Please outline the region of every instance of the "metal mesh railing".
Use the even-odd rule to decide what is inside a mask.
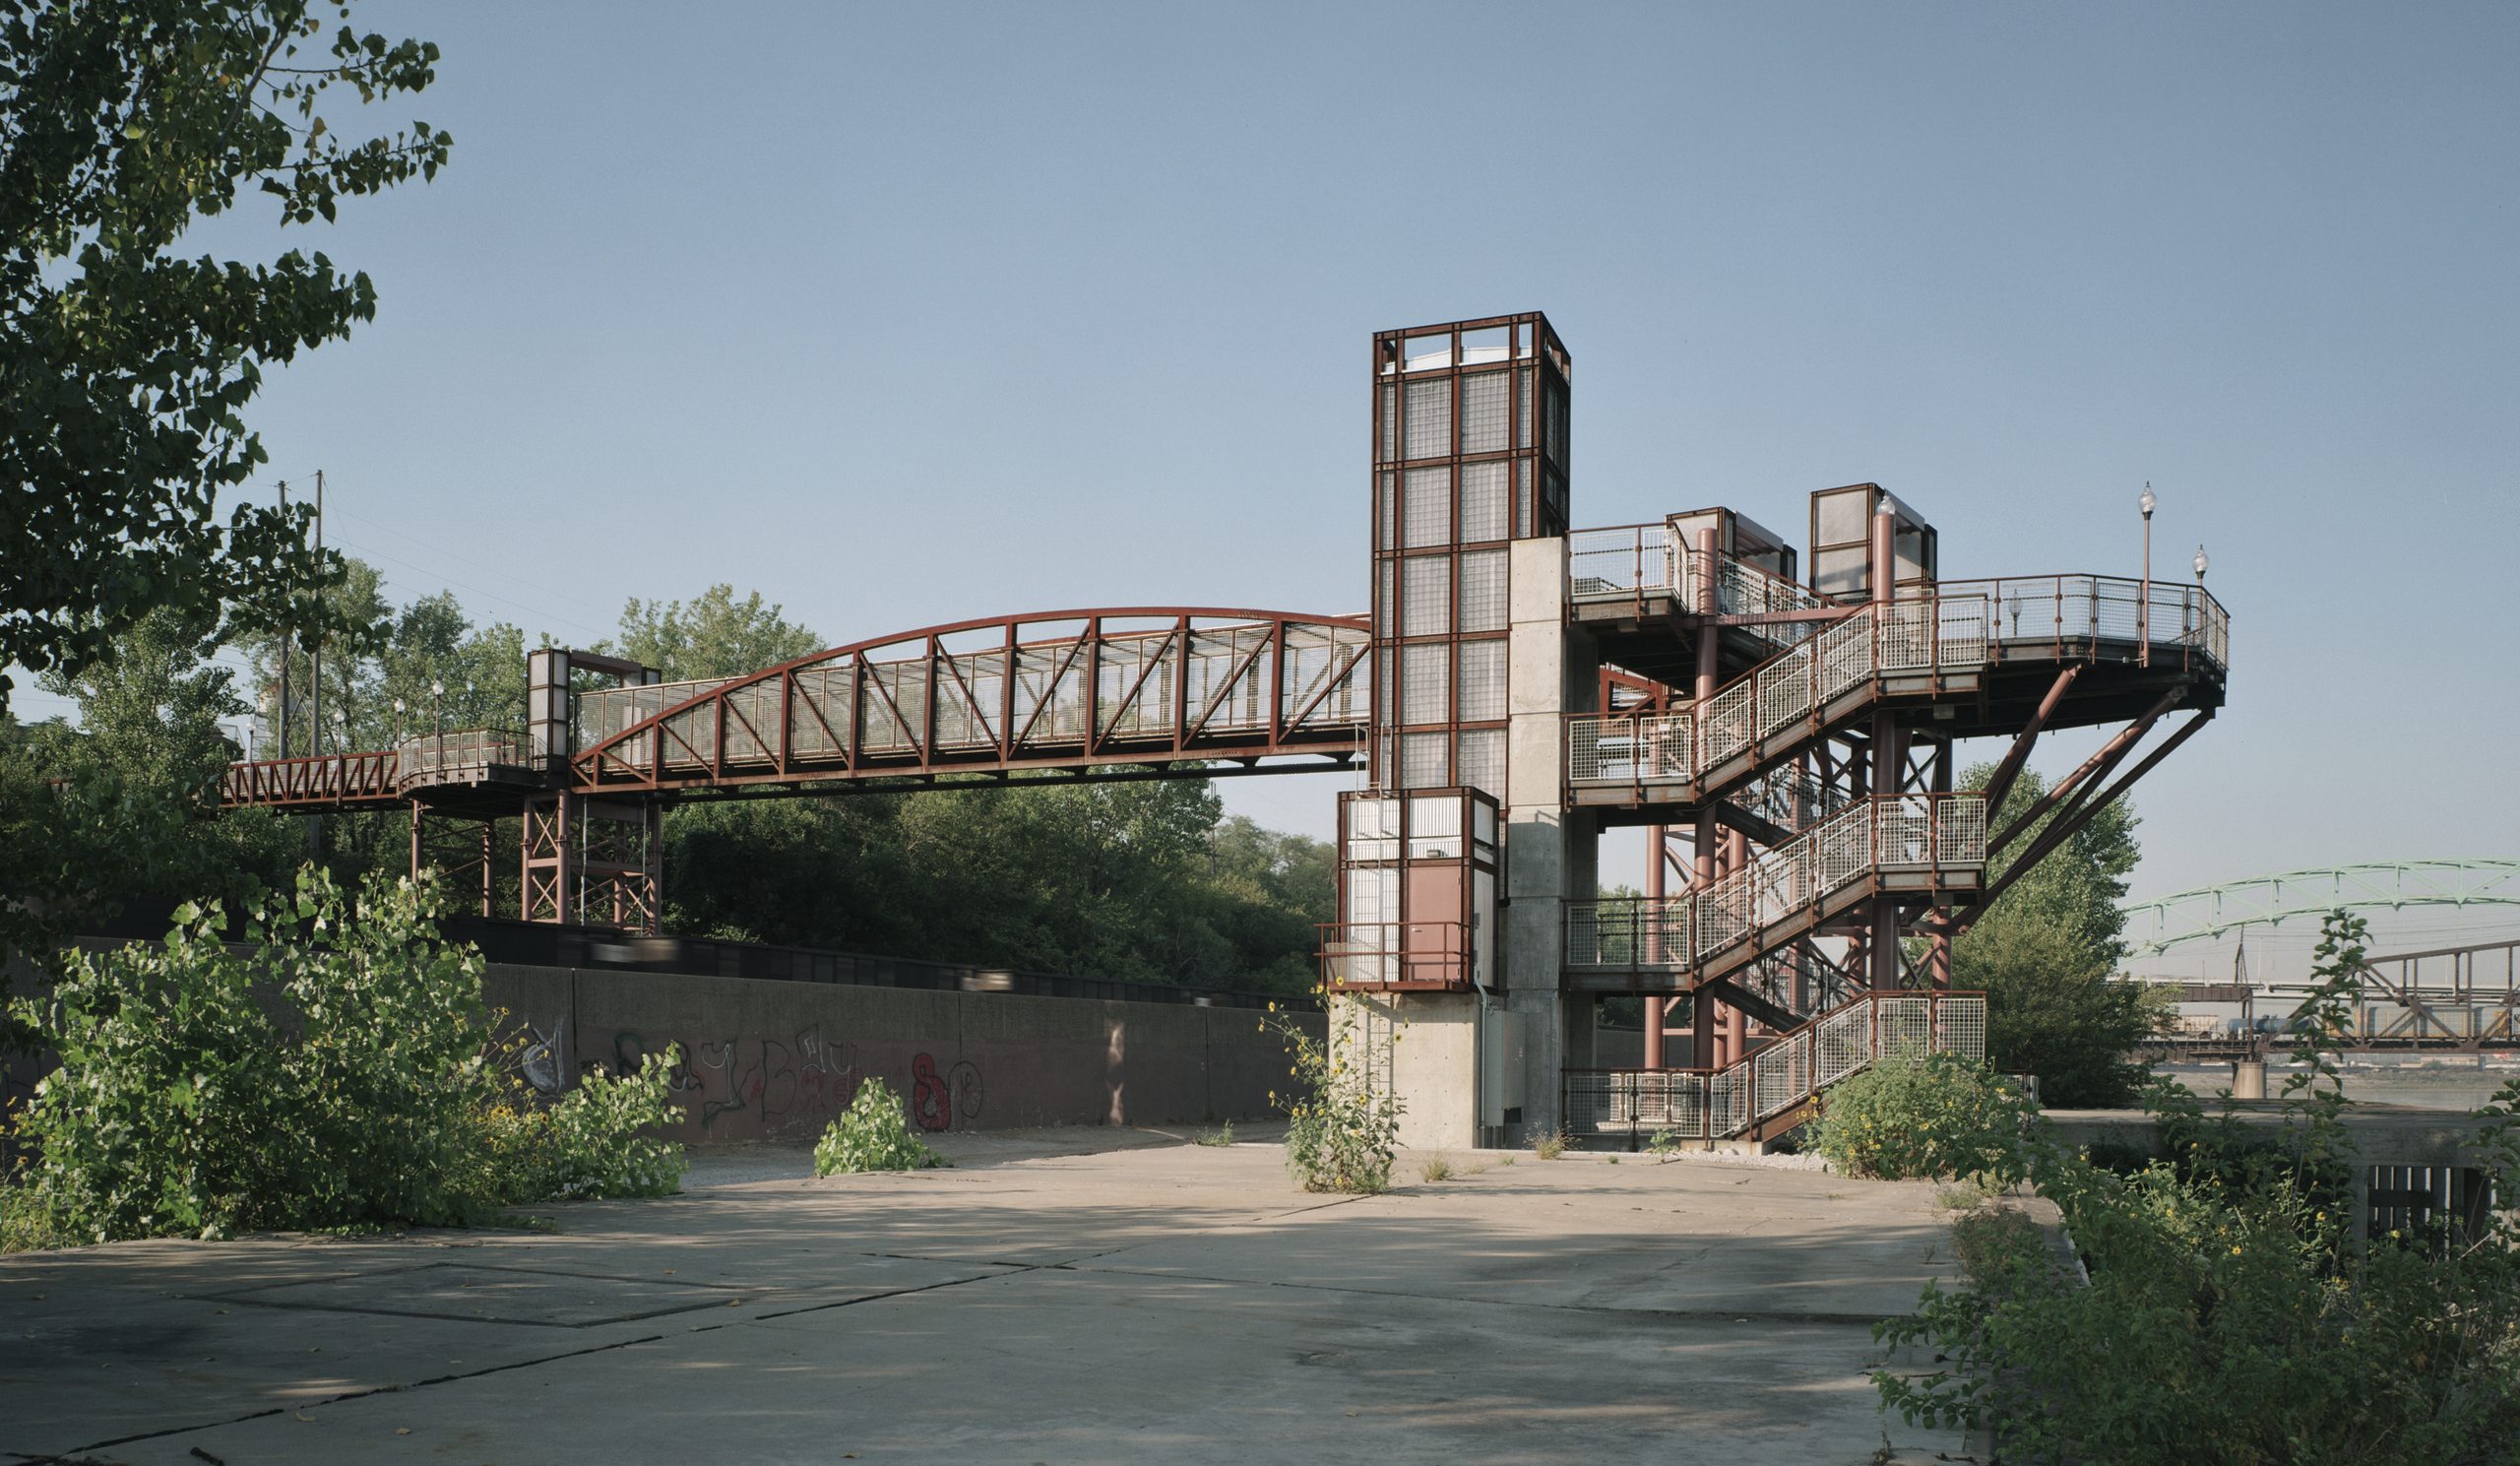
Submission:
[[[1777,1038],[1746,1057],[1718,1070],[1665,1069],[1568,1069],[1562,1076],[1565,1122],[1579,1133],[1628,1133],[1637,1142],[1665,1129],[1690,1139],[1723,1139],[1786,1113],[1882,1056],[1906,1050],[1955,1052],[1977,1061],[1984,1058],[1985,1001],[1984,993],[1867,992]]]
[[[1623,714],[1573,719],[1569,726],[1570,779],[1581,784],[1630,784],[1688,778],[1692,773],[1695,717],[1687,712]]]
[[[1770,933],[1801,913],[1815,914],[1826,897],[1881,869],[1962,870],[1983,868],[1985,843],[1984,797],[1978,793],[1892,796],[1854,801],[1784,846],[1698,893],[1652,903],[1631,897],[1566,903],[1566,964],[1571,967],[1666,971],[1696,966],[1758,934]]]
[[[1742,752],[1811,717],[1832,700],[1872,676],[1977,669],[1987,661],[1986,603],[1979,596],[1859,607],[1787,652],[1777,655],[1690,710],[1654,714],[1585,715],[1569,719],[1570,780],[1577,785],[1634,784],[1646,777],[1700,781]],[[1655,718],[1652,776],[1641,773],[1642,719]]]
[[[1944,582],[1937,590],[1944,597],[1965,594],[1981,597],[1988,607],[1988,632],[2003,651],[2058,655],[2121,655],[2140,641],[2149,643],[2157,657],[2165,647],[2200,655],[2218,667],[2228,667],[2229,613],[2202,586],[2087,575],[2065,575]]]
[[[1690,901],[1686,896],[1650,901],[1638,897],[1567,904],[1566,965],[1573,967],[1677,971],[1691,965],[1694,951],[1690,929]]]
[[[1670,594],[1678,588],[1680,563],[1666,526],[1657,524],[1572,532],[1566,539],[1570,599],[1578,602],[1635,598],[1654,593]]]
[[[527,741],[519,733],[503,730],[468,730],[450,733],[426,734],[401,741],[395,750],[398,785],[439,782],[458,776],[474,777],[494,765],[525,766],[529,758]]]
[[[1372,710],[1366,630],[1343,624],[1285,621],[1198,625],[1183,623],[1160,629],[1122,629],[968,651],[931,646],[909,656],[843,655],[759,679],[715,679],[591,690],[577,695],[571,722],[575,749],[600,749],[603,769],[685,774],[720,767],[754,770],[789,763],[980,754],[995,750],[1072,756],[1093,736],[1115,747],[1178,739],[1227,740],[1361,729]],[[654,718],[654,728],[621,736]]]

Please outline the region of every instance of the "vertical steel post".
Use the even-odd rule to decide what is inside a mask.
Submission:
[[[1876,637],[1889,633],[1896,595],[1896,515],[1893,501],[1885,494],[1878,500],[1870,528],[1869,576]],[[1876,894],[1871,903],[1870,929],[1866,946],[1871,987],[1877,990],[1900,987],[1899,918],[1895,898]],[[1870,795],[1877,799],[1898,793],[1906,753],[1896,716],[1886,709],[1877,710],[1872,718]],[[1877,811],[1873,830],[1878,831]]]
[[[1703,619],[1697,627],[1693,691],[1695,705],[1693,727],[1702,738],[1707,707],[1716,694],[1720,666],[1720,629]],[[1702,800],[1695,824],[1691,891],[1700,899],[1715,887],[1718,833],[1713,807]],[[1709,618],[1717,613],[1716,580],[1711,571],[1718,548],[1717,529],[1710,524],[1697,530],[1693,554],[1698,567],[1693,586],[1698,615]],[[1702,1069],[1717,1066],[1719,1041],[1717,1003],[1701,989],[1692,1004],[1692,1065]]]

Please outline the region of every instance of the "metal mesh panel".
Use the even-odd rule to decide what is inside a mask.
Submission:
[[[1675,971],[1688,965],[1692,951],[1689,935],[1690,900],[1684,897],[1651,901],[1633,897],[1566,903],[1566,964],[1571,967]]]
[[[1751,1065],[1743,1062],[1712,1075],[1709,1087],[1709,1135],[1716,1138],[1732,1136],[1751,1122]]]
[[[1986,1018],[1985,998],[1976,995],[1945,995],[1935,999],[1936,1037],[1935,1046],[1938,1050],[1957,1053],[1969,1058],[1983,1061],[1985,1055]]]
[[[1666,526],[1652,525],[1577,532],[1568,536],[1569,594],[1573,600],[1627,598],[1643,593],[1670,593],[1677,579],[1678,566]]]
[[[1457,777],[1460,783],[1481,789],[1501,799],[1506,793],[1505,768],[1506,733],[1502,729],[1465,730],[1458,736]]]
[[[1694,720],[1689,712],[1672,713],[1574,717],[1568,720],[1570,781],[1588,784],[1626,784],[1652,779],[1687,778],[1693,750],[1691,735]]]
[[[850,668],[820,667],[794,672],[787,740],[791,756],[814,757],[846,752],[850,731]],[[1019,694],[1019,708],[1030,710]]]
[[[1479,454],[1506,449],[1509,426],[1508,385],[1506,372],[1472,373],[1462,378],[1462,452]]]
[[[1395,457],[1400,414],[1396,386],[1386,382],[1381,388],[1381,418],[1378,460],[1387,462]]]
[[[1444,555],[1420,555],[1403,560],[1403,597],[1402,635],[1411,636],[1441,634],[1451,629],[1451,559]]]
[[[1700,733],[1699,770],[1702,774],[1746,747],[1752,739],[1754,711],[1754,678],[1743,678],[1705,702]]]
[[[1421,548],[1445,544],[1451,542],[1452,511],[1450,468],[1410,469],[1404,476],[1403,545],[1409,548]]]
[[[1935,860],[1940,866],[1983,865],[1986,858],[1986,800],[1983,794],[1955,794],[1938,799]]]
[[[1813,697],[1813,650],[1805,647],[1774,660],[1759,671],[1755,681],[1759,731],[1763,736],[1810,714]]]
[[[1534,430],[1533,372],[1528,366],[1517,370],[1517,394],[1519,401],[1519,411],[1517,420],[1516,445],[1519,449],[1532,447]]]
[[[1408,645],[1401,649],[1401,723],[1408,725],[1449,722],[1449,680],[1452,647],[1448,644]]]
[[[1809,1033],[1798,1032],[1780,1039],[1753,1056],[1756,1116],[1763,1119],[1792,1107],[1810,1095],[1811,1050]]]
[[[1814,1027],[1813,1081],[1816,1087],[1828,1085],[1869,1062],[1872,1054],[1872,1015],[1870,1002],[1866,1000],[1821,1018]]]
[[[1509,469],[1504,461],[1465,465],[1461,470],[1461,542],[1468,543],[1508,539],[1510,516]]]
[[[1926,1051],[1932,1042],[1931,997],[1920,995],[1879,996],[1875,998],[1875,1052],[1883,1056],[1894,1055],[1906,1050]]]
[[[1405,788],[1438,788],[1449,783],[1447,765],[1447,736],[1440,733],[1404,734],[1400,740],[1400,781]]]
[[[1501,550],[1467,551],[1460,556],[1459,629],[1465,632],[1505,630],[1508,612],[1508,573],[1506,552]]]
[[[1507,700],[1506,641],[1492,640],[1464,641],[1458,645],[1458,718],[1466,722],[1504,719]]]
[[[1411,460],[1448,455],[1452,452],[1452,382],[1448,379],[1408,383],[1405,431],[1406,457]]]

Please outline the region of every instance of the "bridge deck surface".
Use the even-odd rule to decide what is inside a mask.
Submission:
[[[1863,1370],[1877,1358],[1867,1324],[1911,1307],[1927,1276],[1948,1276],[1949,1239],[1926,1183],[1884,1184],[1753,1165],[1454,1156],[1470,1176],[1364,1200],[1307,1195],[1289,1185],[1275,1145],[1204,1148],[1109,1131],[954,1138],[965,1164],[944,1172],[812,1181],[797,1148],[707,1159],[684,1197],[556,1208],[562,1234],[448,1233],[369,1240],[139,1243],[0,1259],[0,1455],[66,1453],[119,1462],[637,1460],[1062,1462],[1867,1462],[1885,1438]],[[1961,1450],[1957,1434],[1907,1429],[1891,1419],[1887,1435],[1901,1461]]]

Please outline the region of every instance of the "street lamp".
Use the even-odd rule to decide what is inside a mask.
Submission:
[[[2210,560],[2204,546],[2200,543],[2191,564],[2200,587],[2210,566]]]
[[[397,695],[392,704],[395,715],[394,738],[398,743],[402,740],[405,728],[404,720],[408,705],[403,697]]]
[[[2138,664],[2142,667],[2149,667],[2150,535],[2151,522],[2158,500],[2147,479],[2138,503],[2144,527],[2143,571],[2138,612]]]
[[[432,717],[435,733],[436,754],[435,765],[442,769],[444,764],[442,709],[441,705],[444,688],[441,680],[433,679],[430,684],[432,699]]]

